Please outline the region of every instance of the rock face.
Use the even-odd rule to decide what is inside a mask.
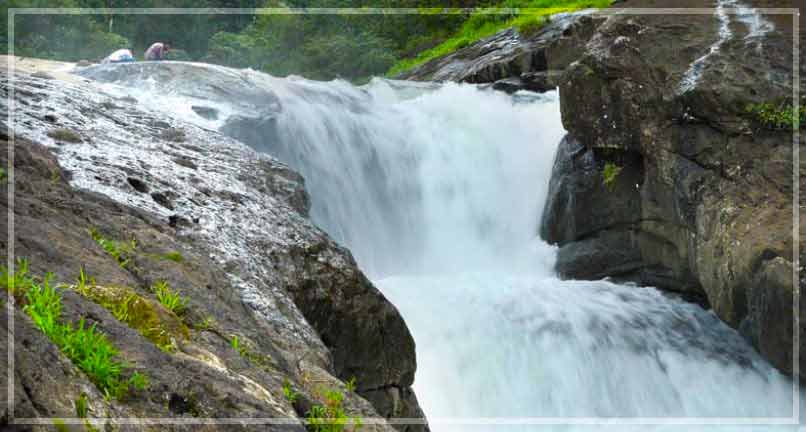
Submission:
[[[738,15],[687,16],[685,25],[674,15],[613,16],[599,27],[580,58],[567,68],[560,85],[563,124],[569,132],[558,153],[540,231],[546,241],[559,244],[558,271],[569,278],[598,278],[610,276],[703,297],[721,319],[740,330],[779,370],[792,372],[793,324],[793,131],[771,127],[746,110],[754,104],[792,104],[792,32],[748,11]],[[603,185],[605,165],[622,169],[609,188]],[[795,305],[803,317],[803,304]]]
[[[363,417],[424,417],[410,388],[416,367],[413,341],[399,313],[357,268],[352,256],[307,220],[308,202],[302,178],[283,164],[223,135],[139,108],[131,99],[114,98],[90,83],[67,83],[20,75],[15,78],[14,163],[14,256],[29,260],[32,275],[54,274],[54,282],[74,284],[81,268],[95,279],[98,289],[126,290],[156,306],[153,286],[164,280],[189,303],[180,318],[187,330],[174,334],[174,349],[163,350],[100,304],[66,286],[62,288],[64,320],[74,322],[83,317],[100,330],[122,351],[120,356],[149,378],[150,387],[123,400],[105,400],[91,382],[38,330],[18,306],[15,310],[15,411],[0,414],[0,428],[16,417],[75,417],[75,402],[82,392],[88,395],[92,416],[139,417],[280,418],[266,430],[305,430],[300,419],[313,404],[322,403],[324,389],[342,390],[348,415]],[[102,248],[95,236],[127,245],[124,264]],[[55,126],[83,137],[80,142],[63,142],[47,136]],[[7,215],[11,202],[3,186],[0,205]],[[283,395],[284,384],[299,394],[294,404]],[[363,429],[393,430],[382,420]],[[345,391],[344,381],[355,377],[356,392]],[[402,425],[401,430],[428,430],[425,425]],[[4,75],[2,88],[4,102],[9,89]],[[7,325],[6,307],[2,307],[1,326]],[[179,424],[172,429],[189,430],[199,427]],[[2,152],[0,164],[8,166],[7,152]],[[9,220],[3,219],[0,229],[7,233]],[[1,138],[8,146],[10,132],[4,131]],[[224,424],[205,429],[234,428]],[[1,332],[5,351],[7,331]],[[2,388],[10,377],[2,375]],[[11,247],[3,238],[4,252]]]
[[[602,19],[591,16],[585,11],[569,14],[558,14],[552,17],[551,21],[533,35],[522,36],[514,29],[509,29],[479,41],[444,57],[433,60],[401,74],[397,78],[424,81],[452,81],[474,83],[495,83],[495,88],[512,93],[520,89],[542,92],[556,88],[558,79],[567,65],[578,57],[585,42],[591,37],[596,26]]]

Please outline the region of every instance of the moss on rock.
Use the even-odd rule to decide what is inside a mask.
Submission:
[[[189,338],[189,330],[177,315],[165,308],[157,302],[141,296],[131,289],[126,287],[108,286],[94,284],[79,283],[74,289],[87,298],[109,310],[115,317],[140,333],[164,351],[171,352],[175,350],[175,344],[177,340]]]

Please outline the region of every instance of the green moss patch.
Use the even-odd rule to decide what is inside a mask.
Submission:
[[[88,284],[84,275],[74,287],[77,292],[108,310],[119,320],[137,331],[164,351],[169,352],[175,351],[175,340],[189,339],[189,331],[178,316],[155,301],[141,296],[131,289],[126,287],[96,285],[94,282]]]

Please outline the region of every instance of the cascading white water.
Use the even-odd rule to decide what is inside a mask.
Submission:
[[[324,83],[279,79],[247,71],[241,77],[257,87],[271,89],[280,108],[249,124],[266,126],[257,134],[239,135],[253,147],[270,152],[303,173],[312,199],[312,219],[353,251],[360,265],[402,313],[416,340],[418,367],[414,388],[434,431],[467,430],[469,426],[448,424],[462,419],[543,417],[575,419],[595,417],[789,417],[793,413],[792,383],[768,365],[736,332],[719,321],[712,313],[652,289],[603,282],[561,281],[552,272],[555,249],[535,237],[556,147],[562,135],[557,93],[508,95],[467,85],[428,86],[377,80],[360,89],[343,82]],[[218,102],[221,112],[234,113],[240,108]],[[490,423],[479,430],[503,428]]]

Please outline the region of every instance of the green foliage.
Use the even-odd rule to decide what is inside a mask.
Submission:
[[[343,406],[344,394],[337,390],[333,389],[325,389],[322,396],[324,400],[323,404],[314,405],[308,412],[306,416],[307,424],[309,430],[315,432],[341,432],[347,430],[359,430],[362,425],[361,417],[351,417],[347,415]]]
[[[348,380],[345,383],[346,391],[349,392],[355,392],[356,386],[356,377],[353,376]]]
[[[50,285],[51,275],[47,275],[41,284],[32,282],[28,284],[25,294],[26,303],[22,310],[31,317],[34,323],[76,366],[84,372],[94,384],[110,398],[123,398],[129,391],[130,387],[137,389],[144,388],[142,375],[136,373],[125,379],[122,374],[126,368],[118,358],[119,352],[103,333],[97,331],[95,325],[87,326],[83,317],[75,326],[71,323],[63,323],[61,319],[62,306],[60,293]],[[26,273],[18,270],[13,274],[18,275]],[[3,269],[4,274],[8,274],[7,270]]]
[[[172,261],[177,263],[181,263],[184,259],[182,254],[178,251],[174,251],[161,255],[160,254],[160,258],[164,260]]]
[[[289,403],[294,404],[298,400],[299,396],[297,392],[293,390],[290,383],[288,379],[284,379],[283,384],[283,394],[285,398]]]
[[[65,423],[62,419],[53,419],[53,425],[57,432],[70,432],[70,429]]]
[[[5,169],[4,168],[0,168],[0,185],[5,184],[7,180],[7,173]]]
[[[194,325],[194,328],[199,331],[206,331],[212,329],[215,324],[215,320],[211,317],[210,318],[209,316],[204,318],[204,320]]]
[[[532,35],[540,29],[550,15],[562,12],[568,12],[588,8],[601,8],[608,7],[613,0],[508,0],[493,7],[478,9],[466,20],[458,31],[439,45],[420,53],[414,58],[401,59],[390,68],[386,76],[394,76],[434,59],[444,56],[507,28],[516,27],[522,35],[527,37]],[[519,8],[517,12],[507,10]]]
[[[233,335],[231,339],[231,347],[237,351],[241,352],[240,351],[240,343],[239,338],[237,335]]]
[[[799,106],[797,116],[795,115],[792,104],[785,102],[777,105],[770,103],[750,104],[745,107],[746,113],[750,114],[752,119],[759,124],[764,127],[772,129],[798,129],[802,124],[806,124],[806,105]]]
[[[153,292],[155,293],[158,300],[165,308],[178,315],[182,315],[185,311],[187,306],[187,300],[171,289],[168,283],[164,281],[157,281],[152,287]]]
[[[130,289],[124,287],[98,286],[92,278],[88,279],[82,267],[76,286],[74,284],[74,290],[85,297],[109,310],[115,318],[133,328],[163,351],[171,353],[175,350],[175,339],[188,337],[188,330],[174,314],[159,313],[152,302],[145,299]]]
[[[604,167],[602,175],[603,175],[603,183],[606,188],[610,191],[615,186],[615,182],[622,169],[623,168],[611,162],[607,162]]]
[[[86,418],[89,412],[89,408],[87,396],[85,393],[81,393],[79,397],[75,402],[76,414],[78,418]]]
[[[232,335],[230,343],[231,347],[238,352],[240,356],[247,360],[254,365],[267,370],[271,369],[272,365],[271,358],[255,352],[247,346],[247,344],[241,342],[239,337],[236,335]]]
[[[25,295],[30,288],[34,285],[34,281],[28,274],[28,263],[26,259],[17,258],[16,270],[8,270],[5,266],[0,268],[0,283],[7,292],[9,296],[14,297],[19,302],[24,301]]]
[[[100,234],[96,229],[90,228],[89,232],[93,239],[103,249],[117,261],[121,268],[128,268],[137,245],[135,240],[133,239],[127,242],[123,242],[109,239]]]

